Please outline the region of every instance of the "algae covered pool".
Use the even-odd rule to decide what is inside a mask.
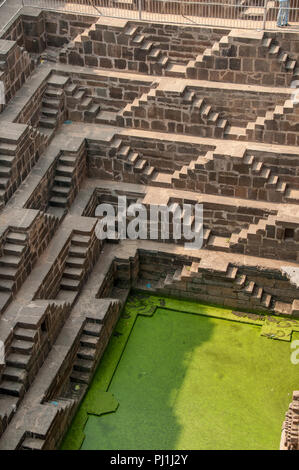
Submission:
[[[136,294],[129,298],[92,383],[62,444],[62,449],[178,449],[278,449],[282,423],[294,389],[298,389],[299,379],[299,365],[294,365],[291,361],[290,339],[299,339],[299,322],[259,315],[234,313],[230,310],[186,301]]]

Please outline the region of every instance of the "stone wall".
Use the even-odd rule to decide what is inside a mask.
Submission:
[[[22,86],[30,75],[34,69],[34,63],[27,52],[14,41],[0,39],[0,83],[3,82],[5,97],[5,103],[8,103]],[[0,102],[0,113],[4,108],[4,104]]]

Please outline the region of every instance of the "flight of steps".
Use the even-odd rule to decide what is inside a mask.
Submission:
[[[60,75],[53,74],[49,79],[42,99],[40,120],[39,121],[39,131],[50,138],[53,135],[55,131],[64,120],[65,101],[65,97],[64,88],[68,83],[70,81],[69,77],[65,77]]]
[[[74,155],[67,155],[63,153],[59,157],[56,165],[54,178],[53,185],[50,192],[50,196],[48,204],[47,212],[60,218],[65,214],[69,205],[69,199],[73,186],[73,180],[76,168],[78,156]]]
[[[151,74],[160,75],[167,75],[167,71],[173,67],[173,63],[169,58],[166,52],[162,51],[157,43],[148,39],[145,35],[140,33],[140,26],[130,24],[124,29],[124,34],[129,37],[129,45],[135,49],[135,51],[137,47],[138,58],[149,65],[149,70]],[[179,76],[177,75],[169,75],[172,76]]]
[[[217,265],[210,265],[210,262],[202,259],[198,262],[192,262],[191,266],[183,266],[183,268],[178,269],[172,274],[167,275],[156,284],[155,291],[165,292],[165,290],[173,289],[183,281],[190,280],[197,277],[200,279],[202,275],[215,275],[216,278],[223,279],[227,282],[228,286],[231,285],[232,289],[242,295],[245,302],[248,298],[248,307],[264,310],[271,310],[275,309],[275,302],[271,295],[265,292],[263,288],[259,286],[253,281],[250,280],[246,274],[241,273],[239,268],[231,265],[228,261],[223,261]]]
[[[23,256],[26,250],[26,246],[27,234],[10,230],[9,231],[6,236],[2,249],[3,254],[0,258],[0,311],[3,311],[7,306],[16,290],[16,282],[21,265],[23,262]]]
[[[73,120],[72,115],[72,110],[76,110],[74,112],[75,114],[77,110],[83,112],[83,122],[93,122],[95,118],[100,112],[100,105],[93,102],[92,97],[87,96],[87,92],[86,88],[83,88],[78,85],[73,83],[69,83],[65,88],[67,103],[69,119]]]
[[[80,344],[74,364],[72,372],[70,376],[70,381],[74,383],[84,384],[88,385],[95,367],[95,364],[97,356],[97,350],[98,344],[100,340],[100,336],[102,325],[98,322],[87,319],[85,324],[83,330],[82,334],[80,338]]]
[[[283,181],[282,176],[274,175],[271,170],[265,167],[264,163],[245,151],[240,161],[233,162],[237,159],[232,156],[232,164],[236,163],[236,165],[242,164],[248,166],[248,170],[247,174],[252,176],[252,179],[257,183],[256,187],[263,188],[269,192],[268,200],[297,203],[299,199],[299,194],[298,190],[289,188],[289,184]],[[180,170],[176,170],[171,174],[157,172],[150,184],[159,186],[179,188],[182,187],[182,182],[191,178],[196,173],[203,175],[204,178],[209,176],[209,172],[215,171],[216,162],[220,160],[223,156],[218,154],[220,150],[208,151],[204,156],[200,155],[196,160],[192,160],[189,164],[183,165]]]
[[[7,189],[9,185],[9,182],[11,174],[11,168],[16,157],[17,145],[13,141],[9,142],[5,142],[0,140],[0,208],[3,207],[6,200]]]
[[[219,138],[223,137],[232,138],[229,124],[227,120],[221,117],[219,113],[213,111],[212,106],[207,103],[205,98],[199,98],[194,91],[190,90],[186,87],[183,91],[173,90],[162,91],[158,88],[152,88],[148,93],[144,93],[140,98],[136,98],[133,103],[127,104],[119,114],[118,123],[119,125],[132,126],[132,119],[138,119],[138,109],[153,106],[157,108],[169,107],[169,99],[167,98],[168,94],[175,97],[176,101],[180,100],[182,104],[181,108],[190,115],[197,115],[199,120],[203,121],[205,125],[213,126],[214,130],[214,137]],[[193,118],[192,124],[197,125]],[[166,107],[163,102],[163,98],[164,96]]]
[[[124,178],[127,182],[147,184],[150,182],[157,172],[156,171],[155,167],[150,165],[147,160],[142,157],[139,153],[134,151],[130,146],[122,143],[121,139],[117,138],[114,138],[111,145],[112,149],[115,150],[115,158],[118,163],[121,162],[123,169],[122,173]]]
[[[299,78],[299,69],[297,66],[297,62],[293,59],[282,49],[274,38],[269,38],[265,37],[262,42],[262,45],[267,49],[268,55],[272,59],[276,59],[281,65],[282,71],[286,70],[288,72],[292,73],[294,81]],[[296,88],[299,86],[297,84]]]
[[[79,292],[85,277],[88,260],[87,259],[91,239],[90,235],[78,233],[75,231],[72,236],[62,276],[60,283],[60,290],[57,298],[62,297],[62,290],[66,295],[70,294],[70,298],[75,293]]]
[[[9,351],[5,359],[5,366],[0,384],[0,395],[17,397],[15,404],[17,406],[19,402],[23,397],[28,386],[27,376],[28,374],[28,370],[31,364],[33,356],[36,339],[38,333],[36,329],[32,329],[27,324],[22,327],[18,326],[14,329],[12,342],[9,348]]]
[[[244,253],[245,246],[248,242],[249,238],[252,240],[256,240],[262,244],[262,240],[264,236],[267,236],[267,229],[275,228],[276,215],[271,215],[264,219],[260,219],[257,224],[250,224],[247,229],[242,229],[239,233],[231,235],[229,242],[230,249],[236,252]]]
[[[296,113],[295,112],[296,105],[290,100],[286,100],[283,105],[277,105],[273,111],[266,112],[265,116],[261,116],[257,118],[255,122],[249,122],[246,128],[246,133],[248,140],[252,140],[256,141],[267,142],[268,140],[267,136],[263,134],[266,130],[270,130],[275,129],[279,130],[280,125],[279,121],[284,120],[286,114]],[[283,127],[280,131],[284,132]],[[268,142],[272,144],[272,141]]]
[[[239,38],[239,30],[233,30],[227,35],[222,37],[220,40],[215,42],[212,47],[207,48],[203,53],[197,56],[195,60],[189,61],[186,68],[186,74],[188,78],[207,79],[205,69],[218,69],[215,66],[217,57],[236,57],[236,55],[232,54],[233,49],[240,39],[240,43],[244,42],[244,31],[242,30]],[[264,51],[265,56],[265,60],[275,60],[279,65],[281,73],[286,73],[290,75],[290,81],[299,76],[299,70],[295,61],[285,52],[281,48],[275,39],[267,37],[265,32],[255,32],[247,31],[247,35],[246,38],[251,45],[256,44],[256,47]]]

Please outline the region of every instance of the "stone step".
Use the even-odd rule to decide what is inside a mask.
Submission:
[[[29,365],[30,361],[30,357],[31,356],[17,353],[10,353],[6,359],[6,362],[7,366],[17,367],[18,368],[23,369],[27,369]]]
[[[255,287],[255,285],[254,281],[249,281],[247,285],[245,286],[244,291],[248,294],[252,295]]]
[[[3,380],[0,384],[0,393],[3,394],[7,394],[13,396],[21,397],[24,393],[25,392],[24,385],[21,383],[13,381],[7,380]]]
[[[90,242],[90,237],[86,235],[74,234],[71,240],[71,244],[75,246],[88,247]]]
[[[6,279],[14,281],[16,280],[18,270],[16,269],[18,268],[0,266],[0,283],[1,281],[1,280]]]
[[[66,166],[74,167],[76,163],[77,159],[77,157],[75,156],[61,155],[59,158],[59,165]]]
[[[9,178],[0,178],[0,188],[5,194],[5,190],[6,191],[9,184]]]
[[[110,125],[116,125],[117,113],[118,112],[104,111],[100,111],[95,120],[96,123],[100,123]]]
[[[13,340],[10,346],[12,352],[14,353],[18,353],[26,355],[30,355],[32,352],[34,347],[34,343],[31,341],[25,340],[27,341],[16,339],[14,340]]]
[[[63,196],[61,197],[67,198],[68,195],[70,191],[70,188],[66,186],[62,186],[54,185],[51,191],[53,195],[60,197]]]
[[[77,257],[73,256],[69,256],[66,260],[66,266],[78,268],[83,268],[85,263],[85,258]]]
[[[92,348],[96,348],[98,342],[98,338],[97,337],[93,335],[83,334],[80,339],[80,344],[84,347]]]
[[[35,342],[36,339],[38,334],[38,331],[30,328],[19,327],[14,330],[14,337],[19,340],[29,341],[31,342]]]
[[[16,244],[10,243],[5,243],[3,247],[3,251],[5,255],[10,255],[21,256],[24,251],[26,247],[23,245]]]
[[[4,256],[0,257],[0,266],[17,267],[19,266],[22,261],[21,257],[10,255],[2,255]]]
[[[60,207],[62,208],[66,208],[68,203],[67,199],[66,197],[58,196],[52,196],[49,201],[49,204],[52,206]]]
[[[28,450],[42,450],[45,444],[45,440],[38,438],[36,438],[26,437],[22,443],[22,445],[21,449]]]
[[[82,270],[78,268],[66,267],[65,268],[63,272],[63,277],[65,278],[77,280],[81,280],[82,276]]]
[[[88,247],[84,246],[81,246],[71,245],[69,249],[69,256],[71,256],[81,258],[85,258],[87,255],[88,251]],[[1,257],[0,259],[1,261]]]
[[[45,92],[45,97],[52,98],[58,100],[63,97],[63,90],[59,89],[51,88],[47,88]]]
[[[79,359],[87,359],[93,361],[95,357],[96,353],[96,350],[92,348],[86,347],[81,347],[83,346],[79,347],[77,355]]]
[[[165,75],[168,76],[173,77],[184,78],[186,74],[186,66],[177,64],[169,63],[165,71]]]
[[[23,369],[18,368],[14,367],[6,367],[4,370],[3,375],[3,379],[5,380],[22,383],[24,384],[25,381],[27,376],[26,371]]]
[[[75,99],[81,102],[83,100],[87,93],[88,92],[84,89],[85,90],[81,90],[77,91],[75,95],[74,96]]]
[[[6,155],[15,156],[18,148],[16,144],[11,142],[8,142],[3,139],[3,137],[1,137],[0,146],[0,155]]]
[[[56,123],[56,119],[58,115],[58,110],[54,108],[46,107],[43,106],[41,109],[41,114],[47,118],[51,118],[55,120],[54,122]]]
[[[56,172],[58,176],[63,176],[71,178],[73,171],[73,167],[65,165],[62,165],[58,164],[56,168]],[[55,178],[56,180],[56,175]]]
[[[60,284],[61,289],[76,291],[78,291],[80,287],[80,280],[71,278],[62,277]]]
[[[11,168],[7,166],[1,165],[0,168],[0,177],[9,178],[11,174]]]
[[[86,110],[91,106],[92,102],[92,98],[90,97],[86,97],[79,103],[78,108],[80,110]]]
[[[52,74],[50,78],[48,80],[48,86],[56,88],[62,88],[67,85],[70,81],[70,79],[71,78],[60,75]]]
[[[10,243],[18,244],[22,244],[25,245],[27,240],[27,234],[25,233],[16,232],[12,231],[9,231],[6,237],[6,241]]]
[[[88,335],[99,337],[102,329],[102,325],[97,323],[86,322],[84,326],[83,332]]]
[[[7,292],[1,291],[0,294],[0,313],[4,313],[2,312],[6,309],[12,298],[12,296],[11,292]]]
[[[100,111],[100,104],[94,103],[85,111],[84,116],[86,118],[92,118],[97,116]]]
[[[0,165],[3,166],[11,167],[15,158],[15,156],[13,155],[0,155]]]
[[[91,372],[93,368],[93,362],[92,360],[84,359],[77,358],[74,364],[74,370],[84,372]]]
[[[55,129],[57,124],[57,122],[55,118],[45,117],[41,117],[39,121],[39,126],[43,128]]]
[[[13,289],[14,285],[14,281],[12,280],[4,279],[0,279],[0,291],[9,292],[11,292]]]
[[[72,83],[71,83],[67,85],[64,89],[67,95],[69,96],[73,96],[77,90],[78,86],[76,84]]]
[[[75,370],[73,370],[71,375],[70,377],[70,381],[72,382],[85,384],[89,384],[90,378],[90,374],[87,372]]]
[[[67,176],[63,176],[55,175],[54,181],[54,185],[61,186],[70,187],[72,183],[72,178]]]

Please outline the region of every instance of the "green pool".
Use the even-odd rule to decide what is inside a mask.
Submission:
[[[189,302],[137,294],[130,297],[94,379],[62,445],[63,449],[278,449],[282,424],[293,390],[298,389],[299,381],[299,366],[293,365],[290,360],[291,349],[289,340],[275,340],[275,331],[286,331],[289,336],[283,339],[299,339],[299,327],[297,321],[285,322],[257,315],[234,315],[231,310]],[[267,333],[270,323],[272,339]]]

